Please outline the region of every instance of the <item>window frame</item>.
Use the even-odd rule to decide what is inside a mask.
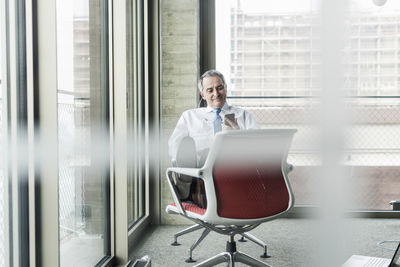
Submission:
[[[28,134],[29,125],[28,120],[28,111],[27,64],[26,25],[27,21],[25,15],[25,2],[21,0],[13,1],[5,0],[1,2],[2,19],[1,24],[1,30],[2,53],[6,53],[1,63],[2,65],[3,84],[2,92],[4,103],[2,112],[5,120],[3,132],[3,139],[5,143],[6,158],[4,164],[5,170],[6,190],[5,194],[7,198],[6,211],[6,242],[10,245],[5,249],[6,253],[5,257],[7,265],[29,265],[31,262],[31,231],[29,222],[30,218],[29,207],[29,202],[31,198],[28,179],[29,171],[29,154],[23,150],[30,151],[31,147]]]
[[[12,143],[6,142],[8,151],[15,150],[18,134],[22,129],[28,150],[23,166],[16,166],[16,157],[10,154],[6,167],[10,183],[10,220],[9,227],[13,229],[6,238],[11,242],[6,260],[7,265],[60,266],[59,227],[58,152],[57,50],[56,1],[48,0],[29,1],[19,0],[16,7],[15,1],[1,0],[1,29],[2,51],[6,51],[1,63],[3,68],[4,83],[8,88],[2,91],[5,102],[3,113],[7,121],[3,130],[6,138],[13,138]],[[106,180],[107,196],[105,200],[108,222],[108,226],[105,239],[107,243],[105,257],[95,266],[110,266],[114,264],[124,264],[128,261],[130,253],[149,225],[160,223],[161,205],[159,150],[160,139],[160,35],[160,0],[142,0],[142,26],[138,31],[143,31],[140,54],[142,60],[140,76],[140,96],[137,104],[140,133],[143,143],[142,160],[141,164],[143,179],[142,204],[146,213],[130,228],[127,218],[127,158],[118,155],[127,140],[126,115],[127,97],[126,74],[126,20],[135,14],[127,14],[127,2],[102,0],[104,17],[108,15],[103,27],[103,38],[102,57],[105,61],[101,71],[107,75],[102,76],[101,87],[106,93],[103,104],[107,107],[104,111],[109,127],[110,148],[109,155],[110,166]],[[21,95],[16,95],[17,79],[21,79]],[[24,57],[22,64],[17,58],[17,54]],[[21,47],[17,43],[17,36],[22,39]],[[17,27],[17,13],[22,29]],[[24,68],[24,73],[20,75],[17,68]],[[18,235],[22,226],[25,230],[23,235]],[[23,121],[21,128],[17,128],[19,121]],[[39,150],[46,146],[45,153]],[[25,180],[26,184],[21,184],[20,180]],[[18,172],[24,175],[19,177]]]
[[[159,0],[144,0],[135,4],[114,2],[113,13],[113,86],[113,120],[115,156],[114,168],[115,200],[115,206],[119,208],[114,210],[115,228],[115,252],[118,256],[117,263],[122,263],[128,260],[130,255],[150,224],[160,224],[160,172],[158,160],[159,140],[159,83],[160,77],[159,50]],[[145,212],[133,223],[128,220],[128,176],[130,160],[126,144],[131,144],[131,139],[138,140],[141,144],[139,156],[142,159],[135,163],[134,174],[142,179],[141,201]],[[129,106],[133,109],[133,127],[137,129],[133,132],[134,136],[129,136],[128,111]],[[130,39],[127,34],[133,34]]]
[[[0,229],[3,233],[4,239],[4,253],[5,266],[10,266],[12,261],[12,239],[10,236],[10,231],[12,224],[10,213],[11,207],[10,208],[11,203],[9,200],[9,191],[11,183],[9,175],[8,161],[9,159],[9,152],[8,137],[10,116],[8,104],[10,100],[9,67],[9,17],[8,13],[9,9],[9,5],[8,0],[0,1],[0,41],[1,43],[0,47],[2,56],[0,64],[1,72],[2,102],[2,116],[3,120],[2,123],[1,142],[4,146],[3,148],[7,155],[3,160],[2,165],[3,165],[4,185],[5,187],[3,192],[5,201],[3,204],[4,216],[4,228]]]
[[[34,200],[34,222],[36,233],[34,248],[36,252],[35,266],[60,266],[59,226],[58,153],[58,136],[57,57],[57,23],[56,1],[48,0],[38,0],[31,7],[32,22],[31,26],[32,44],[32,56],[31,79],[34,112],[35,138],[37,147],[46,147],[46,154],[35,150],[35,155],[40,161],[35,165],[34,188],[35,195]],[[112,96],[110,86],[112,79],[109,61],[111,49],[109,45],[111,33],[110,24],[111,19],[112,1],[102,0],[101,5],[102,26],[100,51],[102,63],[101,70],[103,74],[100,83],[102,94],[101,101],[104,123],[109,124],[106,129],[110,142],[108,152],[110,165],[105,167],[105,198],[103,203],[105,207],[106,217],[104,243],[104,256],[98,259],[96,266],[111,266],[114,257],[113,208],[112,159],[112,140],[111,131],[112,116],[110,104]]]

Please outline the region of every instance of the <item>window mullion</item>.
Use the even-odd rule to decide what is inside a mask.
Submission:
[[[39,154],[40,161],[35,184],[37,184],[36,207],[36,245],[37,249],[36,262],[36,266],[53,267],[59,266],[59,256],[58,195],[58,132],[57,119],[58,115],[57,102],[57,75],[56,8],[56,1],[50,0],[38,0],[33,9],[36,10],[34,17],[36,22],[33,29],[35,42],[33,54],[39,57],[33,64],[36,68],[34,78],[37,82],[34,87],[34,91],[36,95],[38,107],[36,111],[38,119],[36,123],[40,150],[36,152]]]

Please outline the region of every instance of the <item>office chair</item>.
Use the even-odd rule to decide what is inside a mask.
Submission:
[[[287,175],[290,169],[286,161],[289,147],[295,130],[271,129],[264,130],[244,130],[221,132],[216,135],[213,145],[202,168],[168,168],[166,172],[168,184],[174,200],[174,204],[168,205],[166,209],[168,213],[180,214],[196,223],[191,229],[204,227],[203,233],[196,243],[200,242],[211,230],[229,237],[227,244],[227,250],[197,265],[198,266],[212,266],[226,261],[233,266],[236,261],[255,266],[269,266],[262,262],[236,250],[235,235],[245,234],[262,223],[282,216],[292,208],[294,203],[294,197]],[[207,200],[207,209],[202,209],[192,203],[182,203],[179,199],[173,180],[173,173],[188,175],[199,178],[204,180]]]
[[[172,166],[174,167],[191,167],[189,168],[197,167],[196,150],[195,144],[192,138],[184,138],[178,148],[177,158],[172,160]],[[240,233],[241,237],[238,241],[241,242],[247,242],[246,238],[251,241],[255,243],[263,248],[263,252],[259,257],[266,258],[272,257],[267,253],[267,245],[263,241],[259,239],[255,236],[249,233]],[[178,241],[178,237],[198,230],[204,228],[204,227],[198,224],[189,227],[174,234],[174,242],[170,244],[173,246],[177,246],[182,245]],[[188,262],[195,262],[192,256],[194,250],[202,241],[208,235],[210,231],[204,230],[201,235],[194,243],[189,249],[189,257],[184,261]],[[192,180],[192,177],[185,175],[176,175],[175,180],[179,179],[183,182],[188,182]],[[204,164],[205,158],[200,160],[200,164]],[[169,214],[174,214],[174,212],[168,209]],[[179,192],[183,189],[178,186],[178,190]],[[292,170],[292,166],[290,164],[290,171]],[[188,194],[185,190],[183,194]],[[178,160],[180,165],[178,166]]]

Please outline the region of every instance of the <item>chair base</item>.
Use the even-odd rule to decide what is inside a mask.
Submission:
[[[243,235],[238,241],[239,242],[247,242],[247,241],[244,237]]]
[[[175,240],[173,243],[170,244],[173,246],[178,246],[182,245]]]
[[[243,239],[247,241],[247,240],[243,238],[245,237],[249,240],[259,245],[264,248],[264,253],[261,255],[259,256],[262,258],[268,258],[272,257],[267,253],[267,246],[264,242],[253,235],[252,235],[249,233],[241,233],[242,237],[239,241],[244,242],[240,240]]]
[[[241,233],[241,238],[237,240],[240,242],[246,242],[249,240],[259,245],[264,248],[264,253],[259,256],[262,258],[269,258],[272,256],[267,253],[267,245],[262,241],[249,233]],[[178,237],[185,234],[196,231],[204,227],[198,224],[195,224],[179,232],[174,235],[174,242],[170,244],[173,246],[178,246],[182,245],[178,242]],[[193,247],[193,244],[189,251],[189,258],[185,261],[188,262],[194,262],[196,261],[192,259],[192,253],[194,249],[205,237],[209,232],[208,230],[205,234],[204,231],[201,237],[195,243]],[[246,237],[247,239],[244,238]]]
[[[179,232],[174,235],[174,242],[170,244],[173,246],[179,246],[180,244],[177,239],[178,239],[179,236],[195,231],[200,229],[204,227],[198,224],[195,224]]]
[[[195,260],[191,257],[190,257],[184,261],[187,263],[192,263],[197,261]]]
[[[262,258],[271,258],[271,255],[268,255],[266,252],[261,255],[259,256]]]
[[[216,255],[194,266],[195,267],[205,267],[214,266],[221,263],[226,262],[228,263],[228,266],[233,267],[235,266],[235,262],[240,262],[246,264],[250,266],[259,267],[272,267],[244,253],[240,252],[236,250],[236,242],[234,241],[232,242],[228,241],[227,244],[227,251]]]

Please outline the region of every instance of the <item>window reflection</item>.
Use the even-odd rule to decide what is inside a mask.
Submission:
[[[107,129],[106,121],[107,108],[104,104],[106,97],[102,75],[103,58],[102,25],[106,19],[102,18],[101,11],[102,1],[77,0],[73,1],[66,1],[58,0],[57,5],[57,46],[58,112],[59,164],[59,220],[60,242],[60,260],[61,266],[92,266],[99,262],[108,251],[107,242],[108,234],[108,209],[107,200],[108,196],[107,175],[108,166],[107,161],[107,139],[103,139]]]

